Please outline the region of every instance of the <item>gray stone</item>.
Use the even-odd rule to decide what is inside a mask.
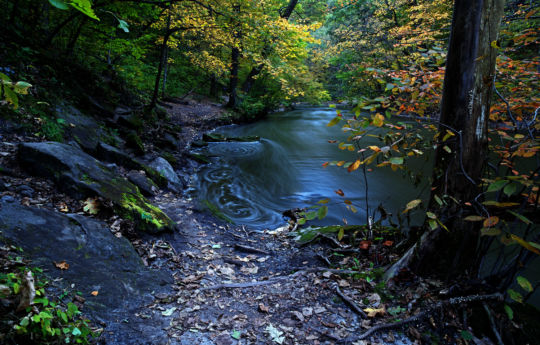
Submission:
[[[120,141],[119,137],[112,136],[103,128],[100,125],[96,120],[89,116],[84,115],[77,109],[71,106],[59,105],[56,109],[57,116],[66,122],[65,131],[69,138],[74,139],[85,151],[94,153],[96,151],[98,143],[106,138],[111,140]]]
[[[115,330],[116,341],[106,343],[136,344],[129,339],[132,330],[120,330],[123,320],[129,320],[130,328],[135,326],[134,314],[143,306],[153,301],[152,293],[171,293],[169,285],[173,282],[170,276],[163,272],[153,271],[144,266],[143,262],[127,239],[115,237],[103,222],[79,215],[67,215],[44,209],[40,209],[7,203],[0,203],[0,242],[12,244],[21,247],[24,255],[32,259],[32,265],[41,267],[62,288],[69,288],[74,285],[73,290],[80,291],[85,299],[84,312],[93,319],[105,322],[108,326],[105,332]],[[54,265],[63,261],[70,265],[67,270],[61,270]],[[92,291],[99,291],[96,296],[92,295]],[[136,325],[140,329],[145,325]]]
[[[32,188],[26,185],[21,185],[17,187],[16,190],[21,196],[32,198],[35,192]]]
[[[10,195],[7,195],[3,196],[0,200],[2,202],[8,203],[12,203],[15,202],[16,199],[12,196]]]
[[[149,165],[153,168],[168,180],[169,184],[168,183],[168,188],[176,192],[180,192],[183,187],[182,183],[180,179],[168,161],[161,157],[157,157],[154,161],[152,161]]]
[[[138,187],[142,194],[148,196],[155,196],[159,188],[154,184],[152,180],[147,177],[143,174],[137,171],[130,171],[127,175],[128,180]]]
[[[125,218],[135,221],[139,229],[149,232],[154,233],[166,230],[172,230],[176,224],[158,208],[150,204],[139,191],[136,186],[125,179],[117,175],[98,160],[76,148],[68,145],[55,142],[42,142],[40,143],[20,143],[18,155],[21,166],[33,174],[47,177],[57,183],[58,187],[75,198],[80,199],[87,197],[99,196],[112,201],[118,213]]]

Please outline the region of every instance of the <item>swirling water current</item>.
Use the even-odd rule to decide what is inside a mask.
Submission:
[[[200,170],[192,180],[192,195],[201,202],[205,200],[216,206],[221,212],[237,224],[243,224],[257,230],[274,229],[284,224],[283,211],[293,208],[315,206],[319,200],[330,198],[328,215],[322,220],[312,222],[319,225],[342,224],[344,217],[350,225],[366,223],[366,185],[360,169],[350,174],[346,169],[335,166],[322,167],[323,163],[329,161],[355,161],[355,152],[340,150],[332,140],[343,141],[346,137],[339,125],[332,127],[325,126],[337,114],[334,108],[308,108],[270,115],[268,119],[248,125],[237,125],[221,127],[215,131],[230,137],[260,136],[261,140],[257,142],[228,142],[212,143],[198,152],[211,157],[212,162]],[[400,171],[394,172],[389,168],[376,168],[368,174],[368,191],[369,215],[380,203],[389,212],[396,214],[408,201],[419,198],[427,199],[429,191],[425,183],[415,187],[411,180]],[[412,161],[412,168],[416,173],[431,174],[432,164],[427,156]],[[350,200],[359,211],[354,213],[345,208],[344,199]],[[362,145],[378,145],[375,139],[367,137]],[[342,197],[334,192],[340,188],[346,196]]]

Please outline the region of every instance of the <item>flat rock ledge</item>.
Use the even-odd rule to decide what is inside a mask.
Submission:
[[[134,221],[138,229],[150,233],[157,233],[174,229],[176,225],[168,216],[157,207],[149,203],[136,186],[116,173],[104,164],[76,147],[56,142],[40,142],[38,143],[20,143],[18,153],[21,166],[31,174],[45,177],[54,181],[58,187],[73,197],[81,199],[89,197],[99,196],[112,202],[117,212],[123,217]]]

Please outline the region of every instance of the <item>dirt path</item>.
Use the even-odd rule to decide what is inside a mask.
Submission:
[[[180,231],[163,237],[158,240],[149,238],[137,245],[143,257],[151,267],[169,269],[175,279],[174,294],[159,296],[158,301],[149,306],[147,318],[153,315],[166,316],[168,323],[167,330],[171,343],[188,344],[335,344],[368,328],[372,321],[364,319],[356,313],[337,295],[336,286],[345,294],[361,302],[363,297],[371,300],[364,306],[378,307],[382,305],[381,298],[374,290],[374,283],[324,270],[325,263],[320,258],[328,248],[321,245],[297,246],[289,235],[286,227],[277,231],[258,232],[219,221],[199,209],[196,203],[184,196],[176,196],[170,193],[162,193],[152,201],[179,224]],[[223,116],[223,109],[210,104],[186,105],[169,103],[172,121],[182,125],[187,145],[202,132],[215,127]],[[396,336],[390,332],[375,342],[398,341]]]

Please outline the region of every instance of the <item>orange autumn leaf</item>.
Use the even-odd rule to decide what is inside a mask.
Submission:
[[[366,240],[362,241],[361,240],[359,248],[363,250],[365,250],[369,249],[370,245],[371,245],[371,241],[364,241]]]
[[[60,262],[54,262],[55,266],[60,269],[62,270],[66,270],[69,269],[69,264],[64,260]]]
[[[384,242],[383,241],[383,246],[385,246],[389,247],[393,245],[393,241],[389,240],[388,240]]]
[[[91,294],[92,296],[96,296],[100,293],[96,290],[94,291],[92,291]]]
[[[340,189],[339,189],[335,191],[334,192],[340,196],[344,196],[344,192]]]
[[[499,218],[496,216],[492,216],[484,220],[483,225],[484,227],[488,228],[494,226],[499,222]]]

